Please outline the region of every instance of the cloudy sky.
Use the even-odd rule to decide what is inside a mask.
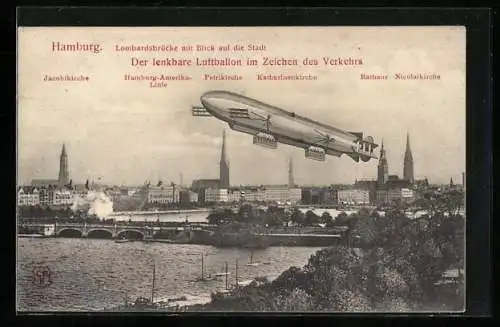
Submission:
[[[20,183],[28,183],[34,178],[57,178],[61,143],[66,143],[71,178],[76,182],[101,177],[103,182],[114,184],[140,184],[147,180],[179,181],[182,172],[184,184],[198,178],[217,178],[222,130],[227,130],[227,149],[231,167],[231,185],[287,183],[287,159],[293,157],[296,183],[304,184],[352,183],[355,179],[376,179],[376,161],[355,163],[350,157],[328,157],[324,163],[304,158],[304,150],[280,144],[275,151],[252,145],[252,136],[230,130],[226,124],[214,118],[202,119],[191,116],[190,105],[198,105],[202,92],[216,89],[233,91],[349,131],[360,131],[373,136],[378,144],[383,139],[389,161],[389,173],[402,175],[406,133],[410,134],[416,178],[427,178],[436,183],[461,180],[461,172],[465,170],[465,30],[459,27],[377,28],[354,27],[304,28],[21,28],[18,34],[18,178]],[[294,58],[350,57],[362,59],[364,64],[356,67],[327,66],[271,67],[267,66],[219,68],[185,67],[131,67],[132,56],[143,59],[224,57],[260,59],[264,56]],[[267,51],[233,53],[145,53],[115,52],[114,45],[191,44],[266,44]],[[171,81],[166,88],[150,88],[148,82],[124,81],[124,74],[183,74],[193,76],[192,81]],[[104,50],[100,53],[52,53],[52,42],[71,43],[76,41],[100,43]],[[296,73],[318,75],[317,81],[256,81],[256,73]],[[400,81],[390,78],[394,73],[439,73],[440,81]],[[84,74],[90,77],[89,82],[43,82],[44,75]],[[202,81],[203,73],[222,73],[243,75],[243,81]],[[360,81],[360,73],[390,74],[387,81]]]

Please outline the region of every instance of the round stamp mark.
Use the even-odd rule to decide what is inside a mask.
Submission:
[[[52,273],[49,267],[45,264],[35,264],[32,274],[32,283],[37,286],[40,287],[47,287],[51,285],[52,283]]]

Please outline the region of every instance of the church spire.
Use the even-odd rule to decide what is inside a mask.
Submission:
[[[381,141],[380,157],[379,161],[381,159],[385,159],[385,152],[383,138]]]
[[[288,176],[288,186],[289,188],[293,188],[295,184],[294,182],[293,165],[292,157],[289,158]]]
[[[405,156],[407,156],[411,158],[412,159],[413,159],[412,156],[410,145],[410,140],[409,133],[407,133],[406,148]]]
[[[63,143],[61,151],[60,160],[60,165],[58,182],[60,187],[63,187],[69,184],[69,175],[68,160],[68,156],[67,156],[65,144]]]
[[[229,176],[229,163],[227,159],[226,146],[226,134],[225,129],[223,130],[222,143],[221,149],[220,170],[219,183],[220,188],[224,189],[228,189],[230,185]]]
[[[377,182],[380,186],[386,183],[388,179],[388,166],[385,149],[384,148],[383,139],[382,139],[380,152],[377,175]]]
[[[409,133],[407,133],[406,147],[404,159],[404,165],[403,178],[411,183],[413,182],[414,178],[413,162],[413,158],[410,146],[410,140]]]
[[[224,128],[223,131],[222,141],[221,156],[221,162],[225,162],[227,161],[226,154],[226,132]]]

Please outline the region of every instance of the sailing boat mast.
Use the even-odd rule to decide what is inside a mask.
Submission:
[[[225,277],[226,291],[228,288],[228,264],[226,261],[225,266]]]
[[[153,266],[153,278],[152,282],[151,299],[152,304],[154,302],[154,298],[155,282],[155,263]]]
[[[204,256],[202,252],[201,259],[201,280],[204,280]]]
[[[238,259],[236,259],[235,268],[235,275],[236,285],[238,285]]]

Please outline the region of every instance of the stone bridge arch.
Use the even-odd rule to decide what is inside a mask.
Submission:
[[[136,239],[144,239],[146,236],[144,232],[140,230],[136,229],[125,229],[117,231],[116,236],[116,238],[121,239],[119,238]]]
[[[95,228],[87,230],[87,237],[90,238],[99,238],[110,239],[114,237],[113,231],[108,229],[102,228]]]
[[[63,228],[59,230],[56,234],[59,237],[68,237],[72,238],[77,237],[82,237],[83,235],[83,233],[81,229],[76,228],[72,227],[67,227],[69,228]]]

